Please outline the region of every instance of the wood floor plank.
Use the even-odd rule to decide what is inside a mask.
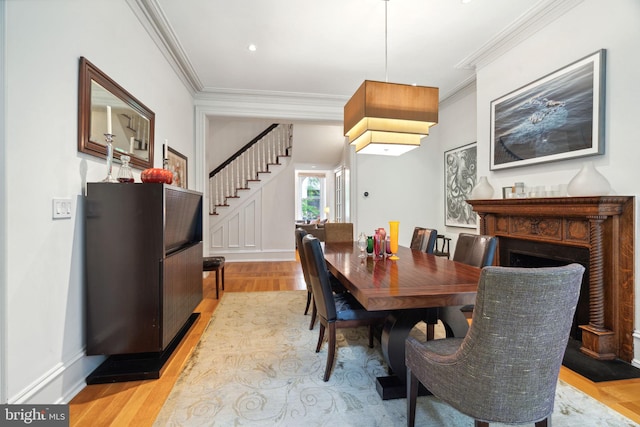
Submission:
[[[203,300],[196,309],[200,316],[166,364],[160,379],[130,382],[92,385],[84,388],[70,401],[70,426],[87,427],[151,426],[183,369],[206,327],[219,301],[215,297],[215,275],[205,275],[203,282]],[[225,266],[225,291],[220,290],[221,297],[226,292],[253,292],[283,290],[307,290],[299,263],[293,260],[283,262],[228,262]],[[562,366],[560,374],[561,379],[623,414],[640,424],[640,379],[598,383],[594,383]],[[306,302],[301,300],[299,309],[302,311]]]

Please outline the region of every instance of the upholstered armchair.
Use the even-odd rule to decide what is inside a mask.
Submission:
[[[560,367],[566,347],[580,290],[584,267],[577,263],[561,267],[538,268],[484,267],[480,277],[473,319],[465,338],[450,338],[421,342],[410,336],[406,341],[407,390],[407,426],[413,426],[415,421],[416,398],[420,382],[435,396],[476,421],[476,426],[487,426],[490,421],[512,424],[535,423],[537,427],[546,426],[554,406],[555,391]]]

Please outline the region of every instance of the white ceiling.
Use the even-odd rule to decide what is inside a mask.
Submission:
[[[195,94],[231,90],[278,92],[350,97],[364,79],[440,87],[441,100],[474,80],[474,66],[509,47],[580,1],[574,0],[472,0],[468,5],[459,0],[241,0],[129,0],[137,3],[154,22],[155,30],[164,41]],[[385,4],[388,11],[388,59],[385,73]],[[251,42],[257,46],[255,53],[246,49]]]

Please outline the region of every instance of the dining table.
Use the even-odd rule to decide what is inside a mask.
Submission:
[[[405,397],[406,390],[405,341],[416,324],[421,321],[436,323],[439,309],[443,307],[460,306],[474,303],[481,269],[431,254],[401,246],[395,255],[399,258],[394,260],[389,256],[374,256],[361,252],[356,242],[327,243],[324,246],[324,255],[328,269],[360,303],[366,310],[377,311],[389,311],[380,335],[382,352],[391,374],[377,379],[377,390],[383,400]]]

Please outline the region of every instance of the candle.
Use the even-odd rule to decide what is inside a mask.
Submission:
[[[135,141],[134,137],[130,137],[130,145],[129,152],[132,153],[134,152],[134,139]]]
[[[112,134],[112,126],[111,107],[109,106],[107,106],[107,132],[108,134]]]

